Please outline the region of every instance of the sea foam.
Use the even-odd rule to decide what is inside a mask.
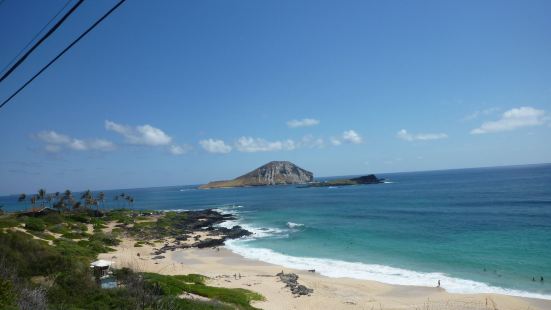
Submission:
[[[471,294],[482,293],[491,293],[523,297],[546,299],[551,300],[551,295],[546,295],[498,287],[475,281],[452,277],[445,274],[436,272],[428,273],[419,272],[377,264],[368,264],[357,262],[348,262],[339,260],[307,257],[298,257],[285,255],[269,249],[261,248],[254,248],[246,246],[246,241],[242,240],[231,240],[226,242],[226,247],[233,252],[249,259],[258,260],[273,264],[295,269],[304,270],[314,269],[320,274],[328,277],[341,278],[345,277],[348,278],[376,281],[389,284],[435,287],[440,279],[442,288],[451,293]]]
[[[304,227],[304,224],[299,223],[287,222],[287,227],[289,227],[291,229],[295,229]]]
[[[260,227],[243,222],[239,215],[241,206],[229,205],[214,210],[223,213],[230,213],[236,215],[237,220],[222,222],[220,226],[230,228],[237,225],[252,232],[254,235],[235,240],[226,240],[225,247],[235,253],[249,259],[261,261],[289,268],[304,270],[314,269],[320,274],[328,277],[339,278],[348,278],[377,281],[388,284],[435,287],[440,280],[442,288],[451,293],[467,294],[490,293],[522,297],[544,299],[551,300],[551,295],[547,295],[492,286],[482,282],[452,277],[444,273],[434,272],[427,273],[376,264],[369,264],[358,262],[350,262],[332,259],[322,258],[289,256],[266,248],[256,248],[248,246],[249,241],[260,238],[286,238],[295,229],[303,224],[288,222],[287,226],[291,229],[268,228]]]

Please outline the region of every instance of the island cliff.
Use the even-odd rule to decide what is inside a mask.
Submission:
[[[222,181],[215,181],[198,187],[201,189],[234,187],[255,186],[279,185],[286,184],[302,184],[314,181],[313,180],[313,173],[303,169],[288,161],[272,161],[246,174],[232,180]]]

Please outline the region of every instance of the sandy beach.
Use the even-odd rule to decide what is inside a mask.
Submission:
[[[260,293],[266,297],[266,301],[254,302],[254,306],[263,309],[468,309],[551,309],[551,301],[492,294],[451,294],[440,288],[392,285],[372,281],[343,278],[331,278],[307,271],[292,269],[244,258],[223,247],[202,249],[192,248],[169,251],[154,259],[153,251],[163,246],[166,242],[159,242],[135,247],[135,240],[127,237],[116,248],[114,252],[100,254],[99,258],[113,261],[115,268],[129,267],[137,271],[157,273],[171,275],[196,273],[209,276],[208,285],[232,288],[244,288]],[[295,297],[276,274],[282,271],[296,273],[299,277],[298,282],[315,291],[311,295]]]

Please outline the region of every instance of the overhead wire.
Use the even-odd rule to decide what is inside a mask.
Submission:
[[[0,109],[6,105],[13,98],[41,74],[54,63],[85,36],[91,31],[112,13],[127,0],[121,0],[93,24],[70,44],[64,49],[54,58],[25,83],[10,96],[0,104]]]
[[[57,11],[57,12],[35,35],[13,58],[10,62],[5,65],[0,71],[0,74],[4,72],[9,66],[13,64],[16,60],[38,37],[59,15],[63,12],[72,0],[68,0],[61,9]],[[6,0],[0,0],[0,6],[4,1]]]
[[[61,19],[57,21],[51,29],[39,40],[16,62],[0,77],[0,83],[12,73],[30,54],[58,29],[71,14],[82,4],[84,0],[79,0],[70,10],[65,13]]]

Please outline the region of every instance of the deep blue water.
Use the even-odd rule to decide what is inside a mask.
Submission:
[[[434,285],[440,279],[443,287],[452,292],[493,292],[551,298],[551,165],[539,165],[385,174],[379,175],[392,183],[332,188],[299,188],[287,186],[205,190],[197,190],[190,186],[182,186],[123,190],[136,198],[134,208],[151,209],[193,209],[216,208],[239,215],[238,223],[256,232],[255,238],[233,242],[228,247],[245,256],[298,268],[313,268],[329,276],[345,276],[377,280],[391,283]],[[19,207],[14,196],[0,197],[0,202],[9,211]],[[108,200],[107,207],[120,207],[124,204]],[[109,198],[122,191],[104,191]]]

